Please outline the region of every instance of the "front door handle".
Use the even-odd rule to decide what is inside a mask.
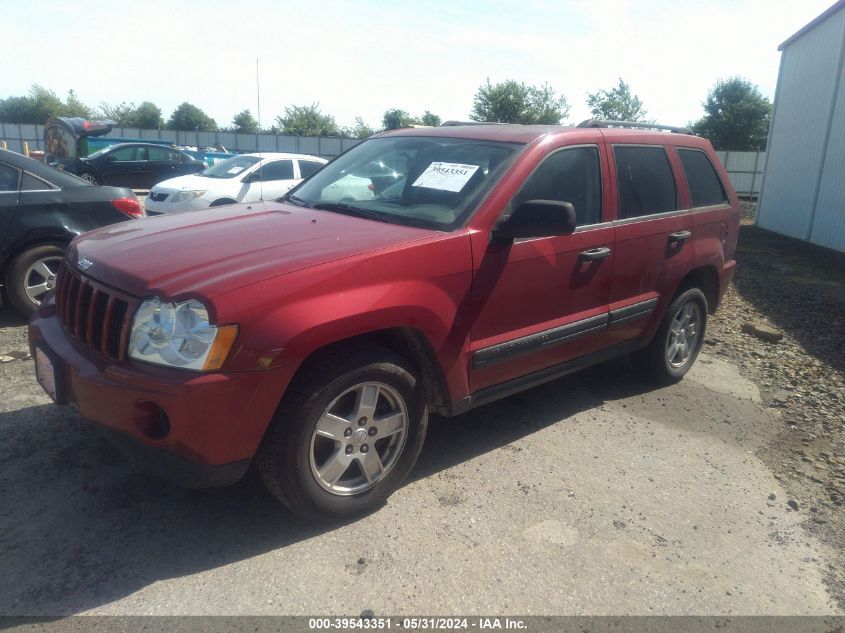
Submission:
[[[579,252],[579,258],[586,261],[595,261],[604,259],[610,256],[611,252],[611,249],[607,247],[599,247]]]
[[[670,243],[679,243],[684,242],[692,237],[691,232],[687,230],[683,230],[669,235],[669,239]]]

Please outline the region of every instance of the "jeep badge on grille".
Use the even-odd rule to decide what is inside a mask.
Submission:
[[[86,257],[80,257],[78,260],[78,267],[81,271],[85,272],[94,265],[92,261]]]

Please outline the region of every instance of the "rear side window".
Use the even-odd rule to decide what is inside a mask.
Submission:
[[[320,170],[324,165],[323,163],[319,163],[315,161],[304,161],[300,160],[299,163],[301,176],[303,179],[308,177]]]
[[[19,188],[18,186],[19,180],[19,171],[11,166],[0,162],[0,192],[17,192]]]
[[[178,162],[178,155],[174,152],[165,148],[147,148],[148,152],[148,160],[153,161],[159,161]]]
[[[680,157],[691,194],[693,207],[699,207],[722,204],[728,200],[726,192],[718,175],[708,157],[705,153],[699,150],[678,148],[678,153]]]
[[[257,179],[268,181],[293,179],[293,164],[291,160],[282,160],[269,163],[263,166],[259,169]]]
[[[559,151],[547,157],[541,164],[528,178],[514,200],[513,208],[525,201],[538,199],[568,202],[574,206],[578,225],[594,224],[601,221],[601,176],[598,149],[594,147],[578,147]]]
[[[631,146],[614,146],[619,196],[619,219],[631,218],[677,210],[676,186],[668,158],[663,147]]]

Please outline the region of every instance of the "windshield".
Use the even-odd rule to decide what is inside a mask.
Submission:
[[[198,175],[211,178],[232,178],[237,176],[250,167],[259,162],[260,158],[253,156],[243,155],[239,155],[217,163],[201,172]]]
[[[364,216],[385,221],[450,230],[463,220],[504,172],[522,146],[518,144],[453,138],[397,136],[371,139],[358,145],[326,166],[285,197],[295,203],[332,211]]]

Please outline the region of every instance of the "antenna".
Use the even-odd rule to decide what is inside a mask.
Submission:
[[[258,133],[256,133],[256,139],[259,158],[259,162],[263,161],[260,144],[259,137],[261,127],[260,126],[261,119],[260,100],[260,84],[259,61],[258,56],[256,59],[256,81],[257,103],[257,113]],[[263,177],[259,180],[260,192],[260,200],[263,201]]]

